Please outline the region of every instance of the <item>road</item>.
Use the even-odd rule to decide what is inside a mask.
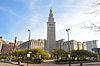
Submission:
[[[38,64],[30,64],[27,66],[70,66],[67,64],[55,64],[50,60],[46,61],[44,63]],[[1,62],[0,61],[0,66],[18,66],[16,62],[7,63]],[[100,62],[94,62],[92,63],[84,63],[83,66],[100,66]],[[80,66],[80,64],[71,64],[71,66]],[[26,66],[28,65],[25,63],[21,63],[21,65]]]
[[[35,65],[30,64],[29,66],[70,66],[68,64],[60,64],[48,63],[43,63],[41,64],[33,64]],[[84,63],[83,66],[100,66],[100,62],[96,62],[94,63]],[[80,66],[80,64],[72,64],[71,66]],[[26,64],[25,66],[27,66]]]

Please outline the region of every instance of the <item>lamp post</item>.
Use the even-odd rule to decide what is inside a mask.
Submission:
[[[17,37],[15,37],[15,39],[14,43],[15,41],[14,46],[14,51],[16,48],[16,41]]]
[[[71,62],[70,53],[70,49],[69,38],[69,30],[71,29],[66,29],[68,36],[68,41],[69,53],[68,55],[69,59],[69,66],[71,66]]]
[[[28,62],[29,60],[28,56],[29,54],[29,50],[30,38],[30,31],[32,31],[28,29],[29,33],[29,38],[28,45],[28,49],[27,60],[27,66],[28,66]]]

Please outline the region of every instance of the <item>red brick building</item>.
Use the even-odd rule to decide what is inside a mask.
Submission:
[[[14,50],[14,46],[7,44],[3,44],[2,47],[2,51],[1,49],[2,54],[6,54],[12,52]]]
[[[6,54],[7,54],[15,50],[16,49],[17,51],[18,47],[16,46],[15,48],[12,42],[11,44],[3,44],[2,46],[2,50],[1,51],[3,55]]]
[[[9,43],[9,45],[14,46],[14,43]]]
[[[10,53],[11,52],[16,49],[18,49],[18,48],[14,43],[10,43],[8,44],[3,40],[2,39],[1,35],[0,38],[0,51],[3,55],[6,54]]]

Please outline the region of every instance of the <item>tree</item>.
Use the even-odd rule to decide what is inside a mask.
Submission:
[[[72,50],[71,53],[71,57],[75,58],[73,59],[78,58],[79,61],[79,57],[81,59],[84,59],[88,57],[96,57],[97,55],[96,54],[86,50]]]
[[[49,58],[50,56],[50,54],[46,51],[42,49],[36,48],[28,50],[32,52],[31,56],[36,59],[39,59],[40,57],[43,58]]]
[[[84,26],[84,28],[89,28],[94,30],[92,31],[99,32],[100,30],[100,25],[99,27],[100,24],[96,24],[95,22],[95,24],[93,23],[92,22],[90,26]]]
[[[54,58],[57,58],[57,62],[58,61],[60,57],[62,57],[60,58],[68,56],[68,53],[64,50],[60,48],[56,48],[58,49],[53,49],[51,53]]]
[[[92,8],[95,10],[89,14],[93,14],[97,17],[98,16],[100,16],[100,1],[96,1],[92,6]],[[90,26],[83,26],[86,28],[90,28],[94,30],[95,32],[99,32],[100,30],[100,21],[94,23],[93,24],[92,22]]]
[[[26,49],[22,50],[14,50],[14,51],[10,53],[11,57],[15,58],[18,62],[19,65],[21,60],[23,57],[26,57],[26,52],[25,51]]]
[[[0,60],[2,57],[2,53],[0,51]]]
[[[41,59],[44,58],[49,58],[50,56],[50,54],[46,51],[42,49],[36,48],[32,49],[30,49],[28,50],[33,53],[29,54],[31,55],[29,59],[30,61],[35,60]],[[10,53],[11,56],[15,58],[18,58],[18,62],[20,58],[21,61],[21,59],[25,61],[26,61],[27,57],[28,49],[22,49],[20,50],[16,50]]]

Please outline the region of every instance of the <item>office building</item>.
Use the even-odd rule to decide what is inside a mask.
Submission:
[[[91,41],[86,41],[86,44],[87,50],[93,52],[92,50],[93,48],[97,48],[98,40],[93,40]]]

